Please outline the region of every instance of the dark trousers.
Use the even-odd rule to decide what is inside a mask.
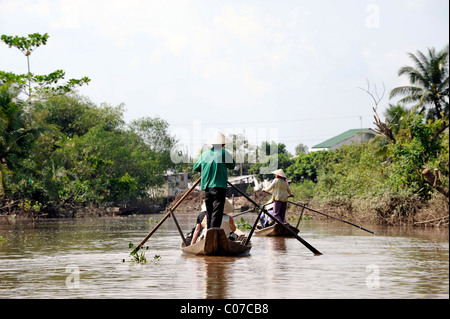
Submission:
[[[277,219],[283,223],[285,223],[285,217],[287,206],[287,202],[277,201],[275,199],[274,204],[274,212],[273,216]]]
[[[207,210],[207,228],[217,227],[220,228],[221,226],[223,215],[225,201],[226,195],[226,188],[216,187],[211,188],[205,188],[205,202]]]

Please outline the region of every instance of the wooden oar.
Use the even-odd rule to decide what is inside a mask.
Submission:
[[[175,223],[175,224],[185,246],[187,246],[187,242],[185,237],[180,227],[178,222],[172,209],[169,209],[169,211]]]
[[[234,218],[241,215],[252,212],[254,209],[254,208],[250,209],[249,209],[245,211],[238,213],[232,216],[230,214],[230,217]]]
[[[296,226],[297,230],[299,227],[299,225],[302,219],[305,207],[307,206],[305,205],[302,209],[298,222]]]
[[[238,213],[235,215],[234,215],[230,217],[234,218],[241,215],[254,211],[254,208],[250,208],[252,209],[249,209],[243,212]],[[267,203],[262,206],[266,206],[269,205],[273,203],[273,201],[271,201]]]
[[[321,212],[314,209],[308,207],[304,204],[301,204],[290,201],[287,201],[287,202],[297,206],[302,207],[302,210],[301,215],[299,221],[297,225],[297,229],[300,222],[301,218],[303,214],[303,211],[305,208],[309,210],[317,213],[337,220],[351,225],[361,229],[375,235],[375,232],[368,230],[360,226],[344,220],[338,218]],[[271,193],[264,191],[265,192],[268,194],[272,195]]]
[[[195,188],[199,183],[200,183],[201,179],[200,177],[194,184],[179,200],[173,207],[169,209],[169,211],[152,230],[141,242],[132,252],[131,254],[135,254],[145,243],[153,234],[164,222],[171,215],[172,215],[179,231],[182,236],[183,240],[185,241],[184,235],[183,235],[175,218],[173,213],[175,210],[181,203]]]
[[[262,212],[266,214],[276,222],[283,227],[289,232],[306,247],[317,256],[322,255],[322,253],[315,248],[299,236],[283,223],[276,219],[272,214],[268,213],[264,206],[261,207],[246,194],[240,190],[231,183],[228,181],[227,183],[232,187],[259,209],[260,211],[247,239],[246,244],[248,244],[256,226]]]
[[[360,226],[344,220],[338,218],[324,213],[311,208],[306,206],[307,205],[297,203],[290,201],[287,202],[300,207],[302,207],[304,210],[305,208],[307,209],[314,212],[328,217],[348,224],[356,227],[360,229],[375,235],[375,232],[368,230]],[[303,213],[303,210],[302,211]]]

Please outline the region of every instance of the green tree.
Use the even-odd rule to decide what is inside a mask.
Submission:
[[[305,154],[308,153],[309,148],[307,147],[309,146],[307,146],[302,143],[298,144],[295,148],[295,155]]]
[[[30,56],[33,51],[40,46],[46,44],[49,37],[47,33],[43,35],[38,33],[28,34],[28,37],[11,36],[3,35],[0,37],[1,41],[10,47],[15,47],[21,51],[27,58],[28,74],[15,74],[11,72],[0,71],[0,82],[10,85],[14,85],[23,93],[28,96],[27,101],[46,98],[57,95],[65,94],[71,91],[75,88],[89,83],[90,79],[87,77],[83,77],[80,79],[69,79],[65,84],[57,83],[64,79],[66,73],[62,70],[57,70],[46,75],[36,75],[30,72]]]
[[[288,168],[286,172],[293,182],[300,182],[306,180],[310,180],[314,182],[317,182],[319,171],[325,169],[329,163],[333,153],[326,151],[319,151],[315,152],[299,154],[295,159],[292,165]]]
[[[33,51],[38,47],[42,45],[45,45],[49,37],[46,32],[43,36],[37,33],[29,34],[28,37],[23,37],[2,35],[0,39],[11,48],[13,46],[17,48],[26,56],[27,60],[28,71],[27,75],[28,83],[28,95],[31,96],[31,82],[30,61],[30,56]]]
[[[152,151],[159,152],[166,152],[170,150],[175,144],[177,142],[176,139],[169,134],[169,124],[164,120],[158,117],[145,117],[132,121],[128,128],[136,134],[139,135]]]
[[[33,145],[41,134],[51,131],[51,127],[45,125],[41,125],[39,121],[32,121],[26,113],[24,109],[24,103],[17,98],[17,92],[3,84],[0,88],[0,198],[5,196],[4,176],[7,171],[12,172],[17,170],[20,164],[20,160],[29,157],[32,150]]]
[[[54,125],[58,128],[60,132],[70,138],[77,136],[81,136],[85,134],[92,128],[98,125],[103,125],[105,129],[110,130],[116,129],[124,126],[123,115],[124,110],[122,104],[116,106],[112,106],[102,103],[100,107],[96,105],[86,97],[71,93],[66,95],[55,96],[43,102],[38,104],[37,109],[47,111],[46,122]]]
[[[272,142],[264,141],[263,143],[262,141],[260,148],[259,147],[261,158],[265,156],[266,155],[281,154],[285,154],[290,157],[290,155],[286,148],[286,145],[282,143],[277,143],[273,141]]]
[[[249,174],[257,175],[258,180],[273,179],[274,175],[270,172],[279,169],[283,169],[286,173],[286,170],[293,164],[293,160],[288,154],[284,153],[274,153],[276,154],[266,156],[262,158],[257,162],[251,165],[249,169]],[[266,173],[262,173],[263,170]],[[264,170],[261,169],[264,168]]]
[[[53,155],[48,159],[46,175],[46,186],[55,202],[73,202],[77,204],[92,203],[99,205],[106,203],[113,203],[122,204],[142,198],[149,197],[148,190],[160,186],[165,181],[164,173],[174,165],[170,160],[169,151],[173,140],[168,131],[168,126],[166,122],[158,118],[144,118],[133,122],[128,128],[120,124],[114,128],[102,121],[82,135],[74,135],[70,137],[66,136],[57,143],[58,146]],[[106,108],[98,108],[90,105],[91,111],[99,112],[98,118],[109,119],[111,113],[119,116],[119,113]],[[123,119],[117,118],[114,122],[119,123]]]
[[[232,154],[237,164],[234,170],[230,174],[234,176],[241,175],[246,175],[249,173],[249,169],[251,165],[256,159],[256,147],[250,143],[244,134],[229,134],[227,137],[230,143],[226,145],[227,150]]]
[[[446,135],[442,133],[442,122],[446,122],[446,119],[440,119],[433,122],[424,122],[421,115],[416,115],[408,120],[407,129],[397,136],[398,143],[389,146],[390,157],[392,162],[389,168],[391,172],[390,177],[393,187],[398,189],[403,188],[410,188],[414,193],[426,196],[430,191],[430,187],[425,183],[422,172],[427,163],[432,162],[436,163],[436,161],[445,146],[442,142]],[[438,163],[437,166],[443,166]]]
[[[390,98],[401,95],[405,96],[398,102],[405,103],[415,103],[412,110],[416,110],[420,113],[424,113],[428,108],[427,119],[439,119],[444,115],[448,118],[449,110],[449,104],[448,100],[449,88],[449,80],[448,61],[449,49],[448,46],[437,53],[434,48],[428,49],[428,57],[419,50],[416,54],[408,53],[415,66],[403,66],[398,72],[398,76],[408,75],[411,85],[394,88],[390,93]]]
[[[398,134],[400,130],[407,128],[407,123],[410,116],[410,111],[404,106],[400,104],[394,105],[390,103],[385,112],[385,120],[388,127],[390,127],[394,136]]]

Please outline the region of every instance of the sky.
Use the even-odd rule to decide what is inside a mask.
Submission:
[[[449,0],[443,0],[279,0],[241,0],[235,1],[199,0],[0,0],[0,34],[24,36],[33,33],[48,33],[50,37],[46,45],[35,50],[30,57],[31,73],[46,74],[62,68],[66,73],[66,79],[89,76],[91,83],[78,89],[78,93],[89,98],[96,104],[125,105],[125,118],[127,122],[144,117],[159,117],[170,123],[170,132],[180,140],[179,148],[195,154],[214,132],[242,134],[255,146],[266,140],[285,144],[291,153],[295,153],[295,146],[301,143],[310,148],[349,129],[373,128],[373,99],[360,88],[376,87],[381,97],[385,86],[385,94],[378,107],[378,114],[382,115],[389,104],[398,100],[389,100],[389,91],[398,86],[408,84],[408,79],[396,74],[403,65],[412,65],[407,53],[423,52],[432,47],[440,50],[449,44]],[[22,74],[27,72],[26,57],[19,51],[0,42],[0,70]]]

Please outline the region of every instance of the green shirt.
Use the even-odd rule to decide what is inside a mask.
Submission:
[[[228,174],[227,169],[233,169],[235,166],[235,162],[230,153],[223,149],[213,149],[206,151],[201,154],[199,158],[194,165],[193,170],[201,172],[201,189],[216,187],[227,188]]]

